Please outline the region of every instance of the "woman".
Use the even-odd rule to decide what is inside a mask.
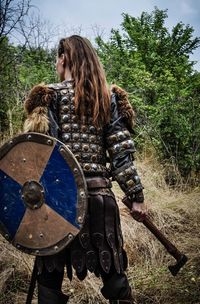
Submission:
[[[114,195],[111,189],[110,177],[118,182],[123,191],[133,201],[133,211],[143,214],[142,208],[144,199],[140,179],[134,166],[132,154],[135,150],[130,134],[133,124],[134,113],[128,101],[126,92],[116,86],[112,86],[111,94],[107,87],[105,75],[96,53],[88,40],[79,36],[75,35],[59,41],[56,69],[60,79],[61,83],[45,86],[37,86],[33,88],[25,102],[25,108],[28,115],[24,127],[25,132],[33,131],[46,133],[63,141],[74,154],[82,167],[87,183],[89,196],[88,211],[84,226],[76,239],[64,250],[55,256],[38,258],[38,292],[39,304],[67,303],[67,297],[61,291],[64,269],[66,264],[68,277],[72,280],[72,265],[79,279],[83,280],[86,276],[88,270],[101,277],[103,282],[102,295],[112,303],[134,303],[130,287],[125,272],[127,261],[126,254],[123,248],[123,242],[120,224],[119,212]]]

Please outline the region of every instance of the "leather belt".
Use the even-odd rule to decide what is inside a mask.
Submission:
[[[110,180],[106,178],[102,177],[93,177],[91,178],[86,178],[86,181],[88,189],[99,188],[111,188],[112,186],[112,184]]]

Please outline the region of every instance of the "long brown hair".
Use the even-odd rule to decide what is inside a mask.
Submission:
[[[65,63],[68,67],[71,73],[72,77],[75,83],[75,110],[81,119],[84,117],[88,117],[88,113],[92,116],[94,125],[100,127],[109,121],[110,117],[110,94],[108,89],[105,75],[104,70],[102,66],[94,49],[88,39],[81,37],[77,35],[73,35],[73,36],[66,38],[61,39],[59,43],[58,50],[58,57],[60,57],[63,53],[65,57]]]

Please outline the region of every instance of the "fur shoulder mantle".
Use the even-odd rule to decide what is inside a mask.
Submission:
[[[33,87],[25,100],[24,108],[27,113],[27,114],[31,114],[34,110],[35,108],[40,107],[47,107],[54,96],[55,93],[53,89],[50,88],[46,85],[40,84]]]
[[[26,99],[24,104],[25,110],[29,116],[30,113],[31,114],[36,107],[48,107],[48,106],[52,100],[56,97],[56,91],[58,91],[64,89],[71,89],[73,85],[73,81],[64,81],[60,83],[48,84],[49,85],[41,84],[35,85],[31,90]]]
[[[128,93],[120,87],[114,84],[114,85],[111,86],[111,93],[114,94],[115,94],[118,108],[119,114],[126,119],[128,126],[132,130],[135,124],[135,113],[128,99]]]
[[[56,90],[66,87],[66,83],[56,85],[47,85],[41,84],[34,86],[26,98],[24,106],[27,117],[24,124],[24,132],[36,132],[48,134],[49,128],[48,107],[52,100],[56,99]],[[111,94],[115,94],[117,103],[118,110],[120,115],[121,116],[126,119],[127,125],[130,130],[132,130],[134,126],[135,122],[135,114],[129,101],[127,92],[118,86],[113,84],[111,87]],[[71,83],[68,83],[67,86],[71,86]]]
[[[24,107],[27,117],[24,123],[24,132],[36,132],[41,133],[48,134],[49,129],[48,108],[48,107],[50,103],[55,97],[55,92],[53,88],[49,88],[47,85],[41,84],[33,87],[32,89],[25,100]]]

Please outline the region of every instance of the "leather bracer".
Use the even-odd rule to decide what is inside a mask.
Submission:
[[[135,201],[141,204],[144,200],[143,191],[143,187],[141,183],[140,177],[139,177],[135,167],[134,166],[133,161],[132,163],[128,163],[121,167],[117,169],[113,172],[113,179],[117,181],[121,188],[123,190],[127,197],[128,197],[132,200],[130,201]]]

